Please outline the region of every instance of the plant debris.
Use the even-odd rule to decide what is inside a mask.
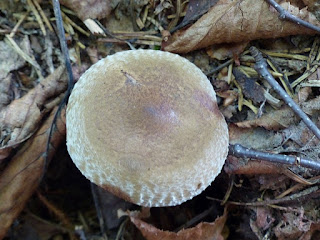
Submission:
[[[303,167],[298,160],[309,159],[311,163],[320,161],[320,142],[306,126],[285,103],[267,81],[262,78],[254,68],[256,62],[248,50],[252,45],[261,51],[269,73],[310,118],[315,125],[320,126],[320,39],[316,32],[279,18],[279,13],[264,0],[196,0],[183,1],[161,0],[122,0],[102,1],[60,0],[66,49],[60,50],[59,33],[51,1],[45,0],[0,1],[0,144],[0,239],[123,239],[127,240],[160,239],[293,239],[320,239],[319,184],[319,171]],[[230,142],[263,152],[285,155],[297,160],[297,164],[288,165],[229,155],[222,172],[212,184],[199,196],[181,205],[168,208],[152,208],[148,210],[126,202],[90,184],[78,171],[68,156],[64,142],[65,130],[64,109],[57,115],[57,121],[52,121],[58,108],[64,100],[68,77],[65,73],[65,57],[69,53],[71,63],[68,70],[69,77],[72,69],[74,84],[88,67],[102,58],[120,51],[141,48],[177,52],[198,66],[208,77],[216,91],[220,109],[228,122]],[[291,14],[318,26],[320,7],[317,1],[302,0],[278,1],[281,6]]]

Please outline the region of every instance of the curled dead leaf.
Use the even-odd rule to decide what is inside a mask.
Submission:
[[[243,128],[260,127],[264,127],[265,129],[272,130],[277,130],[289,127],[292,124],[296,123],[298,120],[298,118],[294,113],[289,107],[283,107],[280,109],[272,109],[265,114],[261,117],[256,119],[239,122],[235,123],[236,126]]]
[[[302,103],[302,107],[303,111],[312,116],[313,115],[317,114],[317,111],[319,114],[320,110],[320,96],[317,97],[306,102]]]
[[[49,132],[56,109],[55,109],[47,120],[43,123],[41,127],[24,145],[11,160],[5,170],[1,173],[0,178],[0,240],[4,237],[10,226],[14,220],[20,213],[24,207],[27,201],[37,188],[43,175],[45,160],[46,162],[46,149]],[[57,121],[51,139],[49,151],[47,157],[48,162],[52,157],[59,144],[64,140],[65,134],[65,113],[64,109]]]
[[[240,42],[249,41],[257,39],[275,38],[299,34],[315,34],[315,31],[299,26],[291,22],[280,20],[276,11],[270,7],[266,0],[245,0],[239,1],[225,0],[221,0],[211,8],[208,13],[204,14],[199,20],[188,28],[177,31],[169,38],[167,42],[164,42],[162,48],[167,51],[180,53],[184,53],[209,46],[214,44]],[[320,24],[312,13],[308,12],[306,8],[300,9],[286,1],[283,1],[279,4],[286,10],[297,17],[316,25],[320,27]]]
[[[229,58],[234,58],[232,59],[238,60],[239,56],[244,50],[247,47],[248,43],[249,42],[238,42],[240,43],[224,44],[220,44],[212,46],[209,48],[207,50],[208,55],[212,58],[219,60],[225,60]]]
[[[65,74],[64,66],[57,68],[55,72],[39,83],[35,88],[31,90],[23,97],[12,102],[0,111],[1,141],[0,155],[6,157],[9,149],[30,137],[37,129],[38,125],[45,114],[52,110],[52,109],[57,103],[54,99],[66,90],[67,82]],[[53,102],[55,104],[49,104]],[[0,160],[4,158],[0,158]]]
[[[204,222],[200,223],[194,227],[186,229],[181,230],[178,232],[163,231],[144,221],[139,218],[136,214],[131,216],[130,217],[131,222],[139,229],[144,237],[148,240],[156,240],[160,239],[165,240],[222,240],[226,238],[221,234],[224,227],[227,219],[227,209],[225,208],[224,214],[216,219],[215,221],[210,223]]]
[[[90,18],[93,19],[98,19],[103,18],[108,16],[111,11],[111,4],[109,0],[60,0],[61,4],[66,5],[64,6],[68,7],[74,11],[80,19],[84,21],[85,20]]]

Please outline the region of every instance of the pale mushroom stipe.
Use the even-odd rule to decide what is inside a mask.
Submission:
[[[207,77],[195,65],[179,55],[161,51],[149,50],[131,50],[117,53],[101,60],[89,68],[81,77],[73,90],[68,103],[66,119],[67,133],[67,145],[70,156],[83,175],[99,186],[126,200],[139,205],[149,207],[171,206],[178,205],[194,197],[206,189],[220,172],[225,161],[228,151],[228,130],[226,122],[217,105],[215,92]]]

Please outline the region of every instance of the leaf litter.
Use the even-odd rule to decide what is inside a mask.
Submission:
[[[0,63],[6,70],[0,72],[1,99],[0,118],[1,122],[0,201],[0,219],[7,223],[0,228],[0,236],[4,236],[16,218],[32,223],[35,216],[43,225],[43,229],[37,228],[38,233],[50,229],[47,235],[40,234],[42,240],[57,236],[72,240],[76,234],[84,239],[94,239],[93,235],[100,234],[101,229],[108,232],[109,237],[128,239],[169,239],[246,239],[311,239],[317,236],[319,229],[319,213],[317,209],[317,182],[311,182],[317,172],[296,166],[290,167],[229,156],[224,168],[225,172],[200,196],[181,207],[159,209],[151,212],[151,219],[130,216],[131,222],[119,219],[105,221],[107,214],[115,208],[137,209],[137,206],[117,204],[122,200],[98,193],[98,200],[106,203],[98,221],[93,201],[81,199],[79,195],[91,194],[83,178],[73,166],[65,151],[64,144],[58,148],[59,143],[64,141],[64,121],[62,113],[52,137],[52,151],[46,161],[46,143],[53,112],[66,88],[66,79],[61,62],[61,54],[57,40],[52,30],[55,25],[51,7],[46,1],[38,2],[34,0],[16,10],[21,12],[13,14],[11,6],[0,6],[9,17],[0,23],[0,35],[10,34],[15,25],[21,19],[14,36],[0,43],[9,59]],[[260,79],[252,66],[254,62],[245,50],[251,44],[258,46],[273,60],[272,74],[278,78],[289,79],[291,85],[287,89],[293,88],[293,95],[299,96],[299,103],[305,112],[313,117],[313,121],[319,123],[319,50],[314,32],[278,19],[278,13],[264,1],[243,0],[239,1],[192,1],[188,2],[174,1],[107,1],[107,6],[99,1],[91,1],[92,6],[81,9],[81,0],[63,1],[70,9],[62,7],[66,33],[73,63],[73,69],[78,77],[92,62],[114,52],[128,49],[126,41],[138,48],[153,48],[188,54],[183,55],[196,64],[206,73],[214,86],[221,101],[220,107],[229,123],[230,141],[257,149],[281,153],[303,155],[319,161],[319,142],[299,119],[282,102],[264,80]],[[291,13],[319,26],[316,19],[318,8],[312,1],[281,1],[281,5]],[[111,35],[106,34],[90,39],[85,19],[98,18]],[[45,193],[49,201],[42,200],[42,208],[32,194],[38,189]],[[25,58],[7,46],[12,39],[25,54]],[[207,196],[219,199],[226,199],[229,211],[223,213],[224,208],[215,200],[208,200]],[[194,222],[184,230],[174,231],[189,222]],[[201,213],[212,208],[216,210],[200,218]],[[46,172],[44,166],[52,156],[52,163]],[[11,229],[15,233],[19,234],[19,224]],[[62,209],[63,215],[71,221],[66,221],[56,209]],[[216,71],[224,62],[228,62],[225,68]],[[307,40],[300,36],[288,36],[310,34]],[[70,204],[68,199],[77,199],[78,203]],[[236,47],[224,43],[240,43]],[[281,194],[289,199],[282,198],[276,199]],[[228,185],[233,185],[228,195]],[[26,15],[25,9],[33,13]],[[98,212],[100,204],[95,202]],[[257,40],[268,37],[267,41]],[[92,14],[93,7],[98,11]],[[33,229],[29,223],[26,228]]]

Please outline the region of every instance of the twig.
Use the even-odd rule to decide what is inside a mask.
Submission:
[[[219,71],[225,67],[226,67],[233,63],[234,60],[232,59],[230,59],[225,62],[221,64],[217,67],[213,69],[209,72],[206,74],[208,76],[218,72]]]
[[[70,220],[65,213],[51,202],[42,194],[38,191],[36,193],[38,198],[41,202],[49,211],[50,212],[54,214],[69,231],[74,229],[74,227]]]
[[[284,76],[279,78],[284,88],[289,95],[290,96],[292,97],[293,95],[293,90],[291,86],[287,76],[277,65],[273,59],[273,58],[267,55],[267,62],[272,69],[273,71],[281,73]]]
[[[59,0],[52,0],[53,2],[54,12],[56,20],[57,27],[58,29],[58,33],[60,45],[62,52],[65,58],[65,63],[67,71],[68,79],[68,87],[66,95],[66,97],[69,97],[74,85],[74,81],[73,77],[71,64],[70,60],[69,53],[66,42],[65,36],[65,32],[63,27],[63,23],[61,13]]]
[[[54,129],[57,120],[60,115],[62,109],[64,108],[68,101],[68,99],[70,95],[74,85],[74,81],[70,59],[66,41],[65,36],[65,32],[63,27],[63,23],[61,13],[59,0],[52,0],[57,27],[60,45],[63,54],[65,58],[65,63],[67,72],[68,80],[68,87],[66,93],[57,110],[54,116],[51,127],[50,126],[49,134],[46,146],[45,160],[44,167],[43,176],[47,167],[48,163],[47,159],[49,150],[50,148],[50,144]]]
[[[320,130],[311,120],[293,100],[279,84],[273,77],[268,70],[267,67],[266,61],[259,50],[253,46],[251,48],[250,46],[250,51],[253,57],[255,58],[256,62],[254,66],[255,70],[265,79],[280,96],[286,103],[302,120],[307,126],[315,135],[319,140],[320,138]]]
[[[123,40],[115,36],[107,29],[97,20],[94,20],[94,21],[103,31],[107,36],[111,36],[110,37],[125,43],[128,45],[131,50],[135,50],[135,48],[129,41],[125,40]]]
[[[267,161],[277,163],[292,165],[300,166],[313,169],[314,170],[320,170],[320,162],[315,161],[310,159],[293,156],[284,155],[266,152],[258,151],[253,149],[247,148],[239,144],[235,144],[235,145],[230,144],[229,147],[229,153],[237,157],[242,157],[253,158]]]
[[[273,199],[261,201],[253,202],[242,202],[228,201],[227,204],[231,204],[234,205],[252,207],[263,206],[267,206],[272,207],[272,205],[279,204],[286,204],[294,202],[300,202],[308,200],[313,197],[315,198],[319,196],[320,191],[319,190],[319,186],[313,186],[300,192],[289,196],[284,197],[280,199]],[[222,200],[210,197],[207,197],[207,199],[215,201],[222,202]]]
[[[289,13],[279,5],[276,1],[272,0],[266,0],[269,4],[275,8],[279,13],[279,18],[285,20],[287,20],[310,29],[320,32],[320,27],[318,27],[297,17]]]
[[[193,225],[194,225],[200,221],[211,213],[215,207],[214,205],[212,206],[196,216],[188,221],[186,223],[179,227],[174,230],[174,232],[178,232],[183,229],[186,229]]]
[[[224,197],[223,198],[221,203],[219,204],[222,206],[226,204],[228,200],[233,189],[235,176],[233,173],[230,178],[230,180],[229,185]]]
[[[105,224],[101,207],[101,203],[100,199],[98,195],[98,186],[91,182],[90,184],[91,188],[91,191],[95,207],[97,216],[98,218],[100,228],[100,232],[105,234],[106,230]]]

